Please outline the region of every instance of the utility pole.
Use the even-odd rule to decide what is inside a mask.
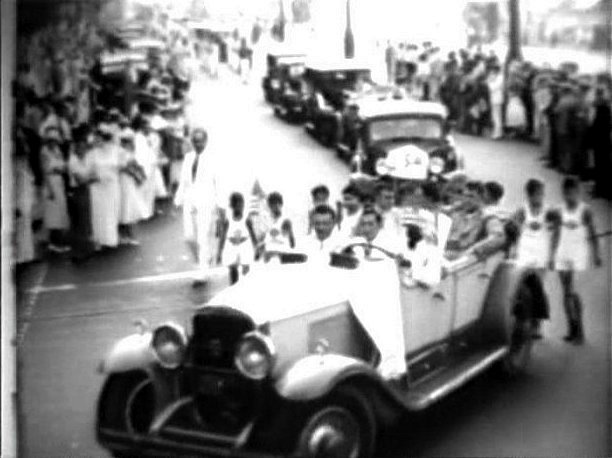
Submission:
[[[354,58],[355,52],[355,46],[353,33],[352,29],[351,18],[351,0],[346,0],[346,26],[344,40],[344,50],[345,58],[350,59]]]

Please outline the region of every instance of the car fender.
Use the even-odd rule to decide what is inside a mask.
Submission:
[[[98,369],[100,373],[109,374],[123,372],[140,369],[145,370],[155,361],[155,356],[150,346],[152,335],[151,331],[143,334],[133,334],[122,339],[117,342],[102,361]]]
[[[337,354],[326,354],[322,355],[309,355],[299,360],[289,367],[275,382],[275,389],[282,398],[293,401],[309,401],[320,398],[328,393],[341,382],[352,376],[362,376],[371,380],[381,381],[380,376],[373,368],[361,360]]]
[[[528,282],[535,293],[541,297],[542,307],[548,308],[548,299],[539,276],[533,269],[519,265],[512,261],[503,261],[495,270],[489,285],[485,301],[483,313],[483,320],[487,338],[504,343],[508,343],[510,338],[509,333],[509,321],[513,315],[521,312],[513,309],[513,302],[518,289],[524,282]]]

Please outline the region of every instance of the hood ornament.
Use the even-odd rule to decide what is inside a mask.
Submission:
[[[323,356],[329,352],[330,344],[328,340],[324,338],[319,338],[315,345],[315,353],[319,355],[319,356]]]

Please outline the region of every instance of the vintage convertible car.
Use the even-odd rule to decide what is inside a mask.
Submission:
[[[289,114],[294,107],[302,109],[300,97],[295,97],[295,101],[288,97],[286,101],[281,100],[285,91],[300,82],[304,69],[304,64],[306,57],[302,51],[288,48],[281,48],[274,51],[269,52],[267,56],[267,72],[262,81],[262,88],[264,93],[264,97],[267,102],[274,105],[276,114],[282,114],[275,109],[282,106],[286,108]]]
[[[547,299],[537,274],[515,265],[496,252],[481,260],[466,254],[454,261],[445,261],[441,282],[429,288],[405,284],[401,279],[405,268],[385,258],[390,254],[382,248],[376,261],[357,260],[340,254],[331,256],[331,263],[311,260],[302,263],[304,256],[292,255],[292,264],[264,265],[196,310],[189,327],[167,323],[150,330],[144,329],[118,342],[98,368],[107,377],[99,396],[96,423],[98,441],[116,456],[261,456],[361,458],[374,456],[377,433],[406,413],[424,410],[493,366],[513,375],[525,370],[532,349],[531,315]],[[402,350],[405,376],[387,379],[380,374],[380,363],[389,351]]]
[[[335,61],[313,61],[307,63],[304,77],[306,94],[304,98],[305,124],[306,130],[324,145],[334,147],[337,141],[337,133],[342,113],[348,100],[367,90],[366,86],[373,90],[378,88],[371,82],[371,71],[368,64],[351,59]]]
[[[441,103],[417,101],[405,98],[386,97],[382,99],[375,97],[369,97],[353,102],[345,112],[339,127],[337,150],[339,157],[349,161],[356,153],[363,158],[363,173],[377,175],[377,164],[386,159],[391,152],[403,149],[410,145],[415,146],[427,152],[429,157],[430,175],[442,175],[464,168],[464,159],[456,146],[451,134],[451,127],[448,121],[446,108]]]

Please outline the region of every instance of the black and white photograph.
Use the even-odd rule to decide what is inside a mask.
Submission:
[[[1,0],[1,169],[2,199],[1,402],[1,458],[138,458],[211,457],[259,458],[612,457],[612,0]]]

